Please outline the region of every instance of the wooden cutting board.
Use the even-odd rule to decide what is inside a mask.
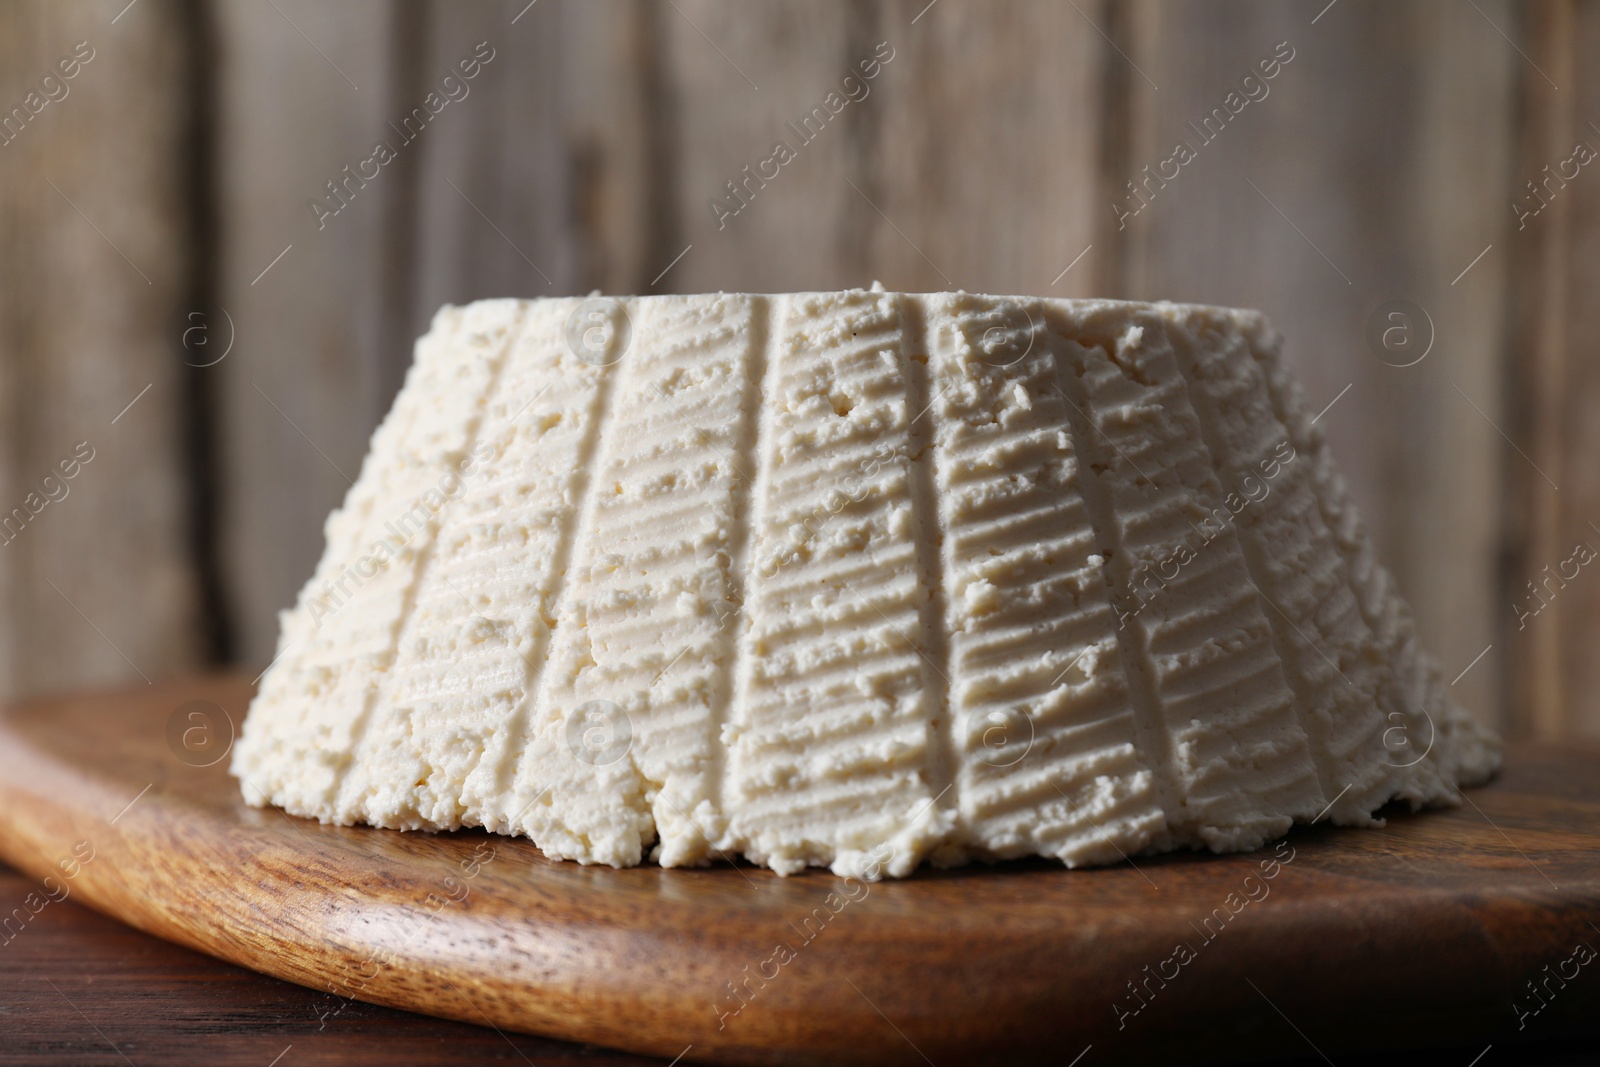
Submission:
[[[435,835],[324,826],[244,805],[223,758],[252,693],[248,682],[226,676],[34,702],[0,713],[0,856],[44,882],[25,909],[68,894],[148,932],[327,993],[330,1017],[348,997],[478,1023],[697,1061],[737,1063],[966,1063],[986,1055],[998,1062],[1100,1063],[1306,1055],[1392,1042],[1476,1045],[1565,1033],[1600,1016],[1600,903],[1600,752],[1550,747],[1513,747],[1505,776],[1456,811],[1395,815],[1381,832],[1312,827],[1257,855],[1155,857],[1109,869],[1073,872],[1041,861],[922,874],[903,882],[868,885],[819,872],[783,879],[755,867],[609,870],[547,860],[529,843],[475,832]]]

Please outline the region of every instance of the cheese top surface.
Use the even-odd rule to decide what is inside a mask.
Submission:
[[[476,827],[529,837],[548,855],[587,863],[695,865],[742,856],[786,874],[817,864],[856,877],[904,876],[918,865],[1045,855],[1078,867],[1171,848],[1254,849],[1302,821],[1368,825],[1384,803],[1448,804],[1499,766],[1498,741],[1450,701],[1278,354],[1279,340],[1259,313],[1182,305],[871,292],[495,300],[440,310],[344,504],[327,519],[325,555],[291,611],[232,758],[247,800],[330,822],[410,829]]]

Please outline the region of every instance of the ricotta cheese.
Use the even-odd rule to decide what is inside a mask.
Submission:
[[[491,301],[440,310],[346,500],[326,523],[327,553],[291,611],[232,758],[248,801],[332,823],[435,830],[472,826],[529,837],[548,855],[592,864],[692,866],[740,856],[788,874],[816,864],[856,877],[904,876],[920,865],[1043,855],[1080,867],[1171,848],[1254,849],[1301,821],[1373,826],[1383,804],[1446,805],[1498,768],[1498,741],[1450,701],[1278,354],[1279,339],[1257,312],[1179,305],[872,291]]]

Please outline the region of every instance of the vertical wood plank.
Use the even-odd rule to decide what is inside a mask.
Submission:
[[[659,38],[675,105],[673,229],[679,243],[656,268],[660,272],[683,248],[693,247],[650,291],[693,292],[735,288],[760,292],[869,286],[871,265],[858,254],[854,240],[869,211],[844,179],[863,180],[859,131],[881,104],[881,87],[899,72],[894,61],[869,83],[867,96],[812,124],[813,134],[806,142],[785,124],[797,124],[833,90],[843,97],[842,79],[859,59],[870,58],[875,10],[834,0],[802,7],[767,5],[734,10],[717,0],[700,0],[661,7]],[[768,165],[769,180],[758,172],[780,141],[796,154],[790,162]],[[744,206],[726,187],[731,181],[746,182]],[[731,206],[720,221],[709,205],[715,200]]]
[[[1117,54],[1107,41],[1119,16],[1109,3],[1048,4],[943,0],[934,7],[911,0],[886,7],[877,37],[892,42],[898,56],[882,79],[883,99],[862,154],[872,163],[863,187],[883,213],[852,203],[851,228],[866,231],[864,252],[888,288],[917,290],[966,289],[970,291],[1068,296],[1110,295],[1112,257],[1098,200],[1104,153],[1114,142],[1124,79]]]
[[[1525,629],[1512,628],[1520,727],[1537,737],[1600,737],[1600,665],[1596,656],[1600,579],[1574,552],[1579,542],[1600,550],[1600,392],[1600,373],[1592,354],[1600,313],[1592,298],[1600,277],[1600,167],[1573,162],[1576,144],[1600,151],[1600,67],[1586,46],[1600,30],[1600,14],[1592,6],[1558,2],[1521,8],[1516,32],[1528,57],[1518,68],[1522,95],[1521,136],[1507,211],[1515,269],[1511,281],[1518,314],[1513,342],[1518,373],[1506,380],[1515,402],[1517,450],[1506,449],[1517,532],[1508,569],[1508,597],[1527,615]]]
[[[663,15],[676,17],[671,9],[647,0],[626,0],[618,3],[559,6],[561,70],[560,86],[568,159],[566,208],[573,241],[574,292],[600,291],[617,294],[643,292],[677,252],[675,220],[670,210],[675,186],[676,99],[665,80],[665,58],[658,42]]]
[[[319,221],[308,205],[313,200],[335,203],[326,185],[371,156],[376,141],[397,139],[387,122],[398,117],[392,89],[408,48],[416,48],[418,7],[366,2],[329,6],[282,0],[274,6],[234,0],[216,7],[219,44],[218,175],[222,220],[219,299],[237,328],[234,351],[218,366],[227,439],[223,461],[227,488],[221,520],[232,605],[240,624],[239,654],[247,663],[270,661],[277,636],[276,612],[290,603],[322,552],[322,521],[358,473],[370,432],[387,408],[409,358],[410,339],[398,339],[411,317],[397,306],[411,252],[409,186],[418,156],[404,149],[371,180],[347,185],[348,205]]]
[[[1449,682],[1490,644],[1496,645],[1451,690],[1458,700],[1489,721],[1503,723],[1504,606],[1499,595],[1502,464],[1500,385],[1507,314],[1506,202],[1517,56],[1475,10],[1414,3],[1382,5],[1347,1],[1331,7],[1253,3],[1215,9],[1141,3],[1129,60],[1149,76],[1133,81],[1134,134],[1126,181],[1139,182],[1146,195],[1123,194],[1106,212],[1126,211],[1126,295],[1260,307],[1276,322],[1313,406],[1335,403],[1322,421],[1387,564],[1414,608],[1420,634]],[[1433,325],[1434,345],[1422,362],[1372,349],[1365,334],[1379,307],[1398,298],[1422,306]],[[1175,167],[1160,168],[1183,140],[1194,158]],[[1489,19],[1510,20],[1505,5],[1480,4]],[[1276,77],[1261,79],[1257,63],[1278,62]],[[1465,272],[1476,256],[1491,243],[1498,246]]]
[[[4,412],[0,465],[0,509],[16,523],[0,549],[0,586],[6,607],[0,639],[0,690],[7,694],[155,677],[193,666],[199,652],[196,577],[187,556],[188,505],[180,458],[182,367],[168,346],[169,322],[190,287],[183,151],[187,130],[185,30],[177,3],[149,2],[116,18],[116,7],[35,3],[0,7],[0,100],[11,121],[0,156],[0,402]],[[70,480],[46,481],[80,444],[92,457]],[[56,63],[71,58],[79,41],[77,76],[62,80]]]
[[[575,268],[566,226],[573,198],[560,107],[564,8],[536,4],[511,25],[516,7],[431,3],[421,61],[408,80],[409,95],[420,105],[430,92],[449,100],[444,78],[468,95],[448,104],[416,144],[420,166],[415,204],[417,239],[409,321],[412,335],[419,334],[440,304],[503,296],[535,297],[570,292]],[[469,82],[461,78],[459,62],[473,63],[479,55],[492,57]]]
[[[264,663],[272,655],[276,610],[288,604],[321,553],[321,517],[341,499],[410,362],[411,346],[441,304],[501,296],[550,296],[591,289],[642,291],[656,243],[651,210],[661,136],[652,130],[647,86],[656,68],[649,38],[649,10],[640,4],[510,6],[427,3],[325,7],[280,3],[284,12],[241,2],[224,6],[224,179],[228,305],[255,348],[228,369],[232,485],[226,534],[246,659]],[[359,164],[380,140],[396,152],[320,229],[306,202]],[[290,243],[294,248],[258,282],[255,275]]]
[[[420,100],[477,51],[493,53],[465,97],[419,145],[422,162],[416,202],[417,238],[412,327],[419,330],[440,304],[501,296],[548,296],[595,289],[617,293],[643,290],[657,229],[652,213],[655,186],[667,180],[657,166],[661,132],[654,129],[659,112],[650,99],[658,52],[651,38],[652,8],[630,0],[619,4],[512,6],[430,4],[425,57],[411,79],[411,95]]]
[[[693,246],[660,286],[686,292],[734,286],[761,291],[831,289],[880,281],[894,289],[1083,294],[1097,289],[1093,253],[1062,273],[1094,240],[1096,217],[1082,191],[1096,183],[1104,104],[1100,40],[1092,19],[1106,21],[1102,5],[1052,6],[1022,3],[906,2],[876,6],[833,4],[741,9],[737,19],[712,0],[665,9],[664,39],[677,110],[677,249]],[[870,81],[861,77],[863,61],[878,73]]]

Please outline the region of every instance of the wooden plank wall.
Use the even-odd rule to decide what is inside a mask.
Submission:
[[[1261,307],[1275,320],[1314,408],[1336,401],[1323,422],[1385,561],[1396,572],[1448,682],[1490,645],[1497,645],[1453,687],[1462,702],[1485,713],[1499,706],[1504,617],[1499,585],[1503,441],[1491,424],[1505,422],[1499,403],[1508,259],[1492,252],[1457,281],[1457,274],[1491,242],[1504,249],[1518,56],[1486,21],[1515,22],[1505,6],[1480,3],[1484,17],[1467,5],[1344,2],[1332,7],[1272,4],[1142,6],[1127,54],[1160,85],[1134,79],[1133,155],[1128,174],[1171,154],[1174,139],[1188,137],[1200,156],[1128,222],[1125,294]],[[1377,358],[1364,337],[1372,310],[1399,298],[1421,305],[1434,325],[1434,349],[1413,366],[1394,366]],[[1207,143],[1194,131],[1231,90],[1250,101]],[[1279,64],[1275,78],[1259,78],[1261,61]]]
[[[0,8],[0,107],[38,112],[9,126],[0,157],[0,503],[7,517],[18,507],[31,517],[0,535],[0,594],[5,622],[0,631],[0,686],[12,693],[157,677],[204,654],[198,571],[191,543],[188,469],[184,451],[187,369],[171,352],[169,321],[194,286],[188,167],[192,38],[180,6],[160,3],[116,21],[105,5],[25,3]],[[76,476],[60,479],[62,461]],[[77,452],[89,462],[72,468]]]
[[[1514,598],[1599,522],[1600,375],[1586,356],[1600,180],[1585,171],[1521,228],[1511,205],[1523,183],[1600,137],[1595,11],[1570,3],[1253,0],[1219,7],[1138,0],[901,0],[744,5],[725,0],[215,2],[25,2],[0,7],[0,101],[18,100],[77,40],[91,39],[97,57],[0,157],[1,489],[15,500],[76,440],[106,441],[64,500],[0,554],[0,691],[13,692],[186,669],[215,656],[261,665],[271,658],[276,621],[320,553],[322,517],[342,496],[407,366],[411,343],[440,303],[500,295],[829,288],[852,285],[1192,300],[1263,307],[1273,318],[1329,434],[1385,560],[1410,598],[1429,645],[1461,700],[1488,720],[1523,733],[1600,736],[1600,691],[1592,684],[1600,581],[1574,580],[1521,630]],[[227,309],[236,344],[222,363],[198,371],[173,357],[169,320],[195,306]],[[1433,347],[1414,366],[1368,343],[1372,315],[1397,299],[1421,307]],[[312,209],[381,141],[397,150],[374,179],[349,182],[337,215]],[[794,154],[740,206],[727,192],[781,142]],[[1195,157],[1135,201],[1128,192],[1184,140]],[[432,91],[457,95],[411,139],[397,127]],[[473,52],[490,55],[468,82],[443,83]],[[153,387],[113,428],[107,420],[147,382]],[[1195,129],[1219,107],[1228,118],[1212,136]],[[856,97],[831,115],[827,94]]]
[[[1522,99],[1511,188],[1521,211],[1538,213],[1514,218],[1507,240],[1513,271],[1514,330],[1504,382],[1512,403],[1510,433],[1521,449],[1507,458],[1510,504],[1508,601],[1538,614],[1515,631],[1513,670],[1519,726],[1539,735],[1600,734],[1600,663],[1596,662],[1595,620],[1600,617],[1600,584],[1573,560],[1580,540],[1600,550],[1600,373],[1594,340],[1600,317],[1593,295],[1600,280],[1600,172],[1591,163],[1566,182],[1578,142],[1600,150],[1600,64],[1592,47],[1600,28],[1600,13],[1591,5],[1564,2],[1538,5],[1524,13],[1525,62],[1518,67]],[[1576,569],[1580,576],[1568,583],[1561,576]]]

